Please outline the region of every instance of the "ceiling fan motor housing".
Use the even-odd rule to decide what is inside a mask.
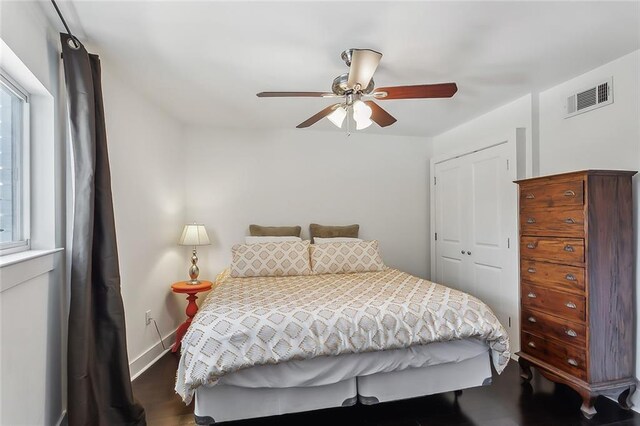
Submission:
[[[348,78],[349,74],[345,73],[335,78],[332,85],[332,90],[334,94],[341,96],[354,91],[348,88]],[[364,94],[368,94],[372,92],[375,86],[373,79],[371,79],[368,85],[364,90],[359,90]]]

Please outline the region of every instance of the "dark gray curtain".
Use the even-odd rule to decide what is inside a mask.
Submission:
[[[69,44],[70,38],[67,34],[61,34],[65,78],[67,91],[75,172],[75,195],[69,321],[68,328],[68,417],[70,426],[146,425],[144,409],[133,400],[127,354],[124,310],[121,296],[118,258],[102,95],[100,62],[98,55],[90,55],[81,44],[77,50]]]

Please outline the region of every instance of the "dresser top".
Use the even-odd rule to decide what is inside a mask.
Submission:
[[[591,175],[614,176],[631,176],[635,175],[638,171],[622,170],[608,170],[590,169],[586,169],[588,170],[583,170],[563,173],[548,175],[534,177],[522,179],[514,181],[516,183],[529,182],[533,181],[553,178],[578,176]]]

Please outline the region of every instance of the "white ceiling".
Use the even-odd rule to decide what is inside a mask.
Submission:
[[[213,2],[165,1],[161,2],[107,2],[75,0],[65,6],[71,26],[93,46],[125,78],[184,123],[226,128],[290,129],[331,103],[331,99],[258,99],[254,94],[260,91],[329,91],[334,77],[348,70],[339,55],[346,47],[372,48],[385,54],[374,78],[378,86],[447,82],[456,81],[460,91],[450,100],[392,100],[379,102],[399,121],[385,130],[373,125],[366,131],[399,135],[435,135],[528,93],[550,87],[639,48],[640,44],[640,3],[636,2]],[[313,128],[339,131],[325,119]]]

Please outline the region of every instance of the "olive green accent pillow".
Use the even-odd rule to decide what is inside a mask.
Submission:
[[[346,226],[326,226],[312,223],[310,226],[310,233],[312,241],[315,237],[326,238],[344,237],[353,238],[358,238],[359,229],[359,225],[355,224]]]
[[[300,237],[301,230],[301,226],[282,226],[278,227],[274,226],[263,226],[251,224],[249,228],[250,234],[252,236],[291,236]]]

